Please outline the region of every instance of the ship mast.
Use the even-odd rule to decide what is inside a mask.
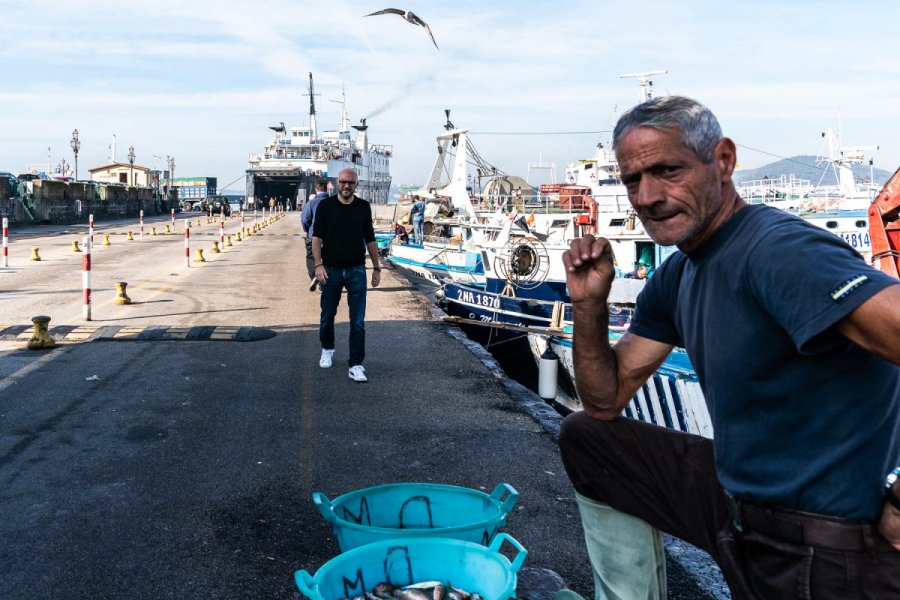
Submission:
[[[330,101],[341,104],[341,113],[340,132],[349,132],[349,123],[346,108],[346,97],[344,87],[342,84],[342,95],[340,100],[330,99]]]
[[[304,94],[310,96],[310,119],[311,141],[318,139],[316,120],[316,113],[314,99],[313,77],[311,72],[309,72],[309,89],[308,94]]]
[[[620,78],[637,78],[641,91],[641,96],[640,101],[643,103],[652,98],[652,89],[653,83],[650,79],[650,76],[657,75],[667,74],[667,70],[658,70],[655,71],[625,74],[620,75]]]

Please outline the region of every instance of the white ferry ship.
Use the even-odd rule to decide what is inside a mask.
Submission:
[[[276,133],[261,154],[250,154],[246,179],[248,208],[268,206],[273,202],[299,209],[313,191],[315,180],[323,177],[335,184],[338,173],[345,168],[354,168],[360,177],[356,194],[374,204],[387,204],[391,182],[390,163],[393,153],[393,146],[371,144],[368,139],[368,127],[362,118],[359,125],[349,126],[345,100],[342,93],[342,112],[340,130],[319,132],[317,128],[312,73],[310,73],[309,87],[310,107],[308,127],[286,127],[284,123],[269,128]]]

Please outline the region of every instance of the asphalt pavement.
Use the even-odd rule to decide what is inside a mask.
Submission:
[[[525,567],[555,570],[575,592],[592,598],[593,586],[572,489],[562,467],[553,433],[553,418],[528,391],[505,379],[484,354],[466,346],[399,274],[385,269],[381,288],[369,290],[366,327],[368,383],[356,383],[347,376],[347,303],[339,308],[334,367],[319,368],[318,293],[309,291],[296,212],[190,273],[149,260],[163,274],[142,276],[134,307],[109,308],[97,318],[103,325],[138,327],[256,327],[276,334],[260,341],[207,340],[106,340],[60,344],[56,349],[31,353],[19,342],[0,342],[0,598],[216,598],[300,598],[292,579],[297,568],[313,572],[339,552],[335,536],[310,501],[315,490],[332,497],[361,488],[393,482],[438,482],[489,491],[503,481],[521,493],[506,530],[529,551]],[[10,269],[0,272],[3,297],[24,301],[15,321],[42,308],[36,282],[20,287],[25,271]],[[670,561],[670,598],[711,598],[678,563]]]

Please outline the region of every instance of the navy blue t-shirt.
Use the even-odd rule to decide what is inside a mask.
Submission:
[[[900,368],[861,349],[831,328],[878,291],[898,281],[868,266],[843,240],[788,213],[766,206],[747,206],[738,212],[689,256],[679,252],[667,258],[639,296],[630,331],[637,335],[685,348],[697,372],[713,422],[716,463],[721,484],[736,497],[802,511],[877,521],[883,504],[882,484],[886,475],[900,463]]]

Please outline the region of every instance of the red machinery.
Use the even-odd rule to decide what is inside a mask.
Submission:
[[[898,169],[887,182],[868,210],[868,215],[872,252],[872,262],[875,267],[890,275],[897,277],[900,270],[900,169]]]

